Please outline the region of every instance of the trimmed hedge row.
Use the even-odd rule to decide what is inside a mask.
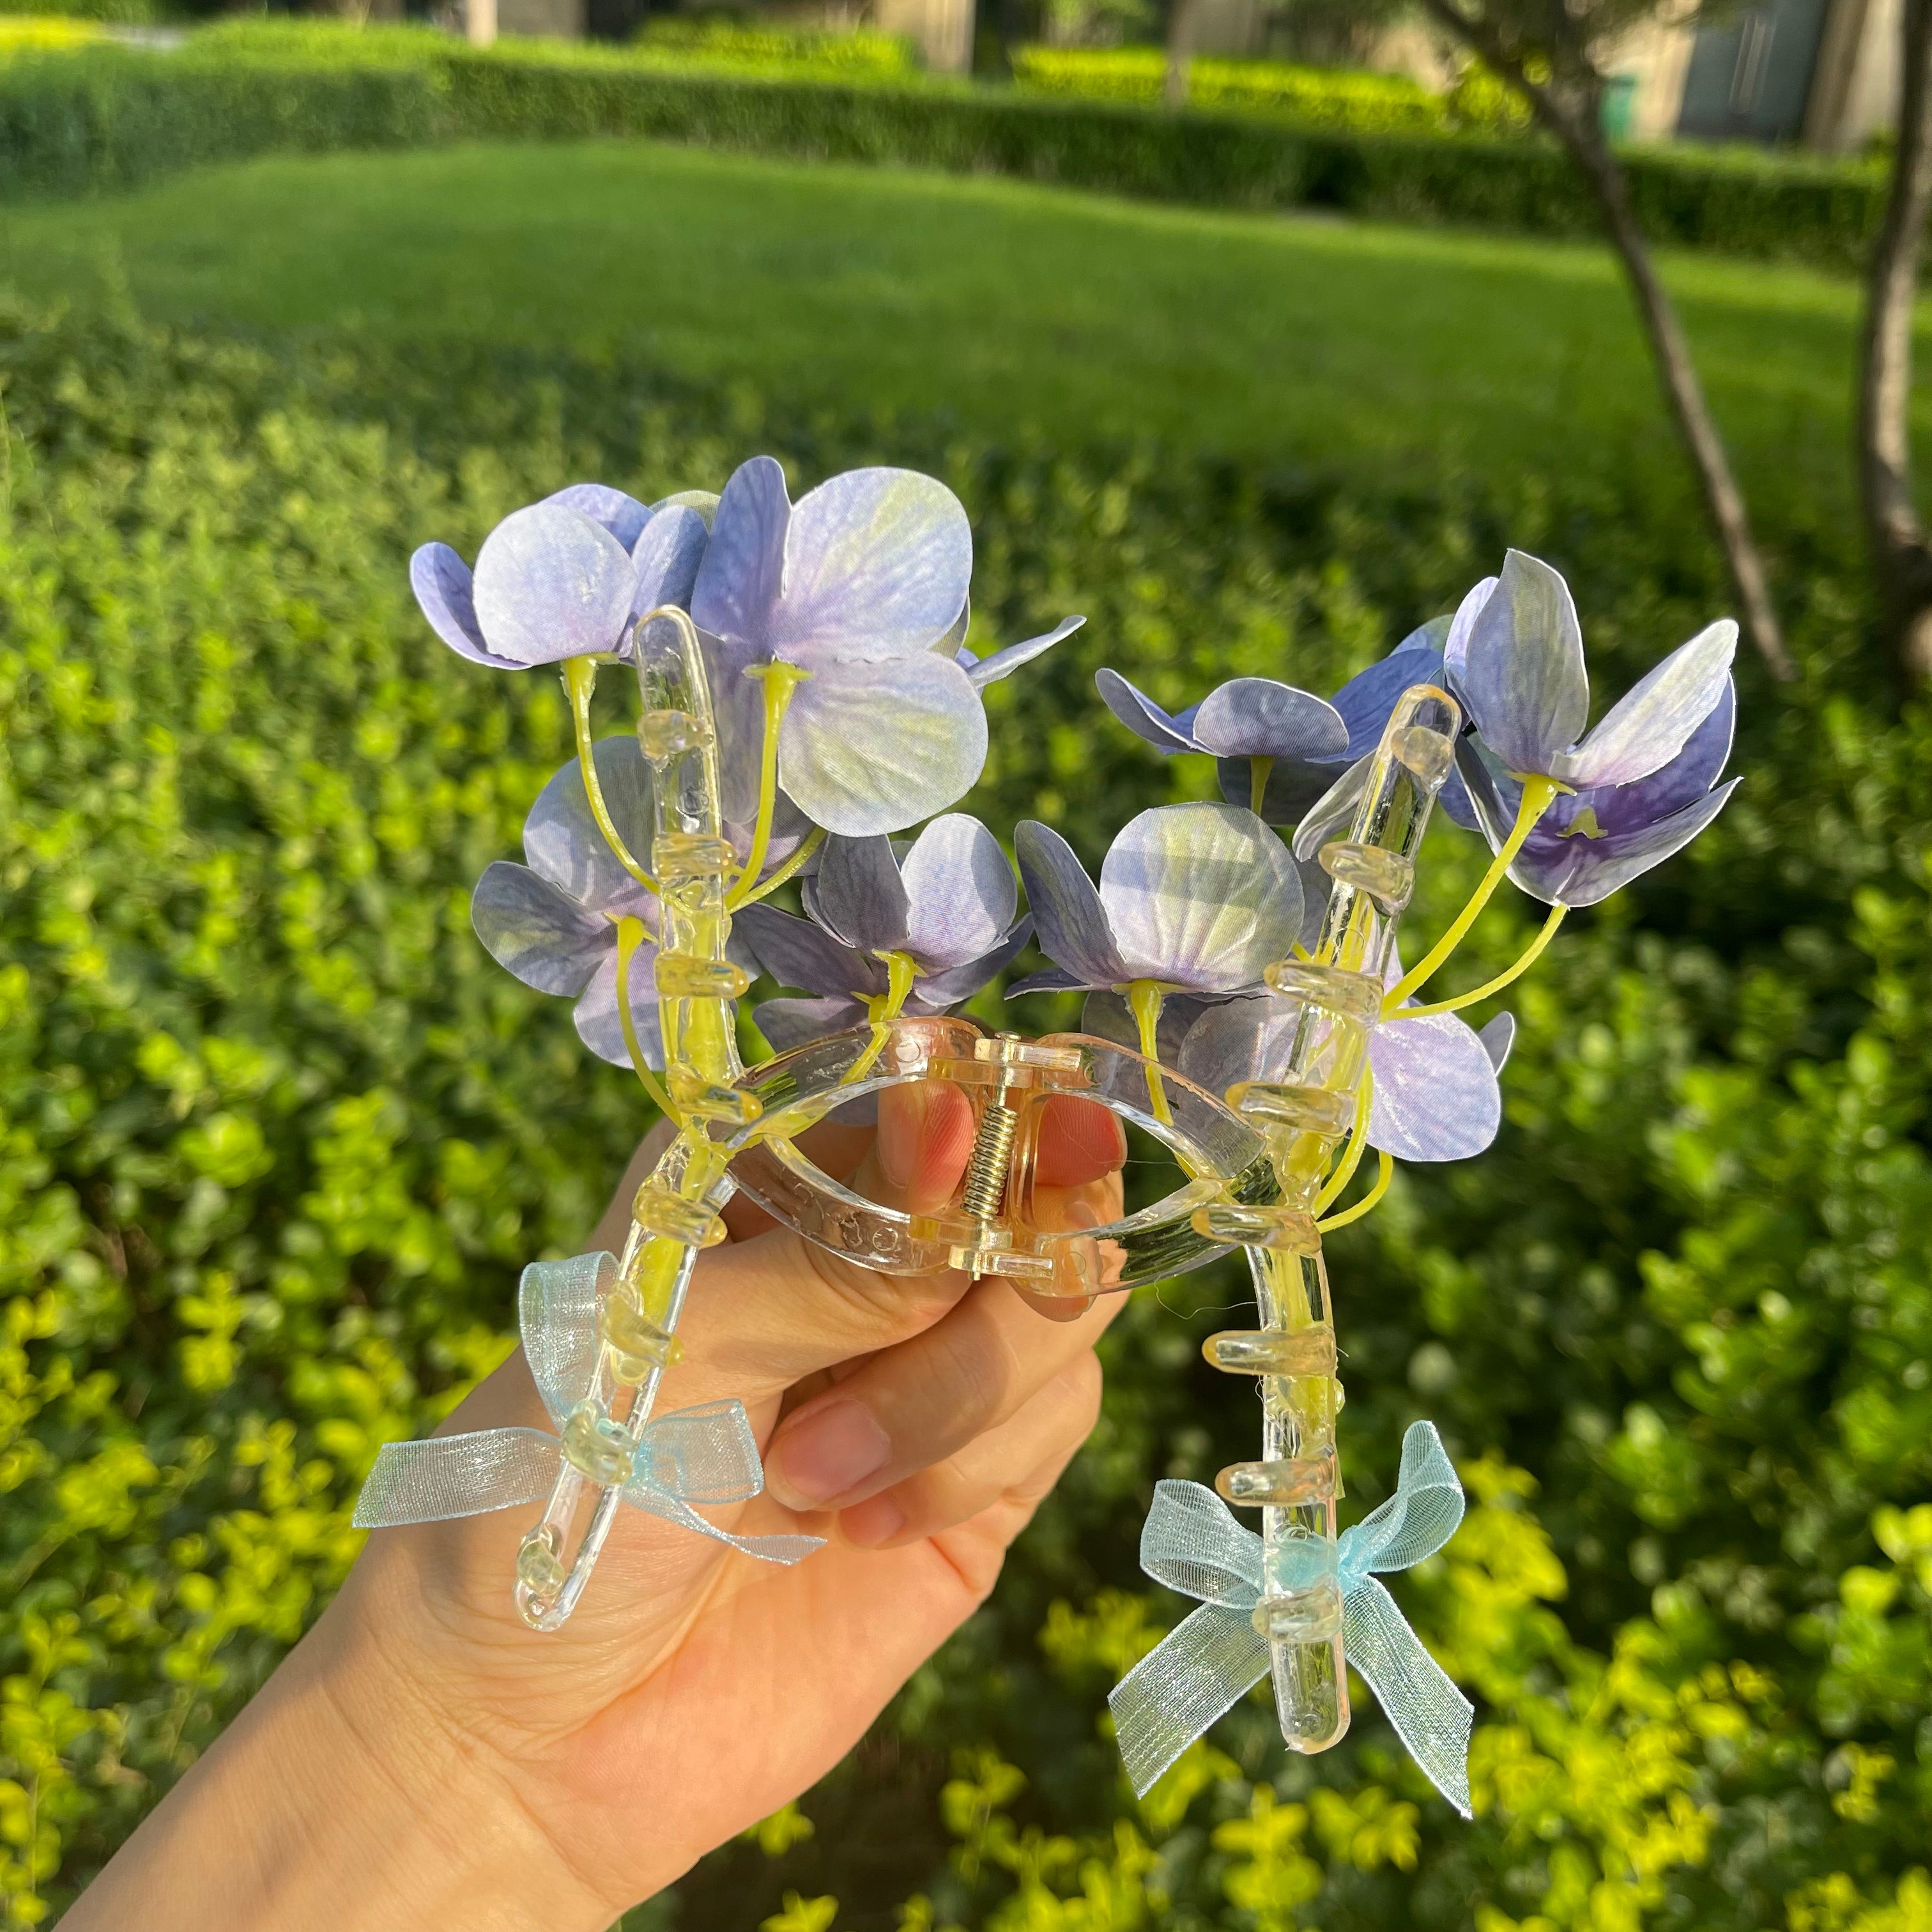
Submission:
[[[1570,164],[1554,147],[1531,138],[1381,134],[1302,127],[1270,118],[1198,110],[1179,112],[935,81],[889,86],[667,69],[614,53],[546,46],[476,52],[424,34],[384,36],[371,61],[265,53],[243,58],[230,44],[158,55],[116,49],[18,59],[0,70],[0,198],[124,189],[194,164],[268,152],[422,145],[457,139],[648,137],[792,156],[992,173],[1155,199],[1253,209],[1322,206],[1363,215],[1571,234],[1595,232],[1597,217]],[[1627,157],[1636,203],[1653,238],[1671,244],[1844,266],[1857,260],[1878,216],[1884,184],[1876,165],[1720,151],[1636,149]]]

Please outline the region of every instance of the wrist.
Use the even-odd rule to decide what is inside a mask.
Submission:
[[[561,1858],[553,1842],[519,1800],[510,1768],[472,1735],[448,1723],[363,1621],[354,1581],[213,1748],[168,1795],[62,1923],[78,1932],[133,1925],[154,1932],[602,1932],[616,1910]]]

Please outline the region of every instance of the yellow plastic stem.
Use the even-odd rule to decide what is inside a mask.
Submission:
[[[1150,1063],[1147,1076],[1150,1107],[1155,1119],[1164,1124],[1172,1124],[1172,1115],[1158,1065],[1157,1028],[1165,999],[1165,990],[1157,982],[1137,979],[1126,987],[1127,1003],[1137,1024],[1141,1054]]]
[[[756,886],[769,846],[776,808],[780,728],[798,685],[812,676],[810,672],[779,660],[748,669],[744,675],[758,679],[763,686],[764,725],[759,797],[750,851],[744,869],[727,898],[727,909],[734,909],[746,902]]]
[[[1345,1226],[1364,1216],[1378,1204],[1391,1182],[1395,1166],[1392,1157],[1386,1151],[1379,1151],[1379,1174],[1375,1185],[1361,1200],[1345,1211],[1317,1222],[1318,1229],[1324,1233]]]
[[[1343,1192],[1356,1170],[1366,1144],[1366,1132],[1371,1106],[1373,1080],[1372,1070],[1365,1065],[1358,1093],[1356,1109],[1342,1162],[1317,1196],[1313,1210],[1318,1216]]]
[[[814,827],[791,855],[759,886],[734,901],[732,909],[761,901],[796,875],[823,844],[826,836],[824,827]]]
[[[1454,952],[1504,877],[1528,836],[1557,796],[1568,789],[1552,778],[1534,774],[1523,777],[1522,796],[1515,824],[1472,897],[1434,947],[1384,997],[1384,1009],[1398,1005],[1426,982]]]
[[[889,1036],[890,1023],[900,1016],[912,989],[917,973],[916,962],[906,952],[887,950],[876,955],[888,968],[888,987],[884,992],[867,998],[868,1019],[873,1028],[873,1036],[867,1048],[842,1078],[841,1084],[853,1084],[867,1077],[879,1056]]]
[[[616,1003],[620,1025],[634,1071],[653,1102],[666,1118],[676,1122],[679,1118],[667,1091],[647,1064],[637,1034],[629,991],[630,969],[635,952],[648,936],[642,922],[628,915],[619,922],[617,934]]]
[[[656,882],[630,852],[612,820],[602,791],[596,768],[590,710],[597,668],[593,658],[582,657],[566,660],[562,666],[563,679],[571,709],[578,762],[592,815],[613,854],[628,873],[654,896],[657,891]]]
[[[1440,1014],[1453,1013],[1478,1004],[1503,989],[1528,970],[1553,938],[1569,908],[1560,903],[1552,907],[1548,917],[1534,940],[1513,964],[1502,974],[1468,992],[1435,1004],[1391,1010],[1385,1004],[1382,1018],[1385,1023]]]
[[[1256,755],[1250,757],[1250,810],[1257,817],[1263,816],[1263,807],[1268,782],[1275,760],[1272,756]]]

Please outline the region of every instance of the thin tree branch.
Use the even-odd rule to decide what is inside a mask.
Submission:
[[[1567,88],[1531,78],[1524,53],[1490,19],[1464,14],[1452,0],[1424,0],[1427,10],[1519,90],[1539,120],[1565,148],[1586,178],[1631,287],[1666,403],[1686,447],[1739,598],[1744,629],[1774,676],[1783,681],[1794,676],[1744,499],[1699,380],[1687,339],[1659,278],[1631,204],[1624,174],[1600,129],[1600,83],[1580,42],[1571,35],[1564,51],[1584,80]]]
[[[1883,217],[1868,265],[1867,304],[1862,340],[1857,457],[1862,499],[1883,616],[1900,671],[1911,684],[1932,680],[1932,556],[1913,493],[1910,441],[1912,326],[1924,231],[1932,199],[1932,0],[1905,0],[1901,23],[1902,94],[1896,151]]]

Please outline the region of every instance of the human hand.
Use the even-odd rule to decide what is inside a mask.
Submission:
[[[523,1515],[511,1511],[375,1534],[333,1604],[254,1702],[118,1856],[65,1922],[69,1926],[370,1932],[593,1932],[818,1779],[845,1754],[902,1683],[990,1592],[1008,1547],[1093,1426],[1101,1380],[1092,1348],[1120,1302],[1035,1302],[1000,1281],[878,1275],[808,1244],[740,1200],[725,1211],[730,1241],[701,1256],[680,1332],[686,1352],[659,1391],[658,1414],[730,1395],[743,1400],[766,1456],[766,1493],[718,1522],[748,1534],[802,1529],[831,1540],[795,1569],[758,1564],[634,1510],[621,1510],[592,1582],[570,1622],[547,1635],[522,1624],[510,1593]],[[932,1082],[881,1095],[878,1133],[823,1126],[808,1144],[820,1164],[873,1197],[917,1212],[950,1196],[971,1147],[973,1119],[958,1089]],[[1087,1103],[1054,1102],[1041,1140],[1035,1209],[1046,1225],[1091,1226],[1118,1214],[1124,1143],[1113,1117]],[[520,1350],[468,1396],[439,1433],[547,1422]],[[641,1147],[616,1199],[626,1204],[663,1141]],[[614,1204],[591,1247],[620,1246],[627,1210]]]

